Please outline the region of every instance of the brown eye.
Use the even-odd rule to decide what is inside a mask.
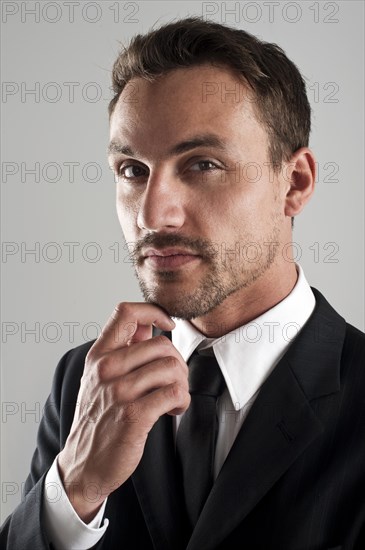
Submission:
[[[144,176],[146,172],[144,168],[139,165],[133,164],[128,164],[130,165],[121,166],[119,170],[119,176],[120,176],[128,180],[138,178]]]
[[[213,170],[217,168],[217,167],[213,162],[206,160],[202,160],[193,164],[190,168],[193,171],[204,171]],[[194,167],[199,167],[197,168],[192,168]]]

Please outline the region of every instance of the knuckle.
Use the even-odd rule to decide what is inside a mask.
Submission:
[[[98,346],[98,344],[101,338],[101,334],[100,334],[93,344],[92,344],[87,353],[85,357],[85,364],[90,365],[91,365],[97,360],[100,353]]]
[[[179,384],[175,383],[173,384],[172,384],[168,387],[167,391],[171,400],[171,401],[180,403],[183,399],[183,391],[182,387]]]
[[[107,372],[109,367],[109,361],[107,357],[103,356],[97,359],[94,363],[94,369],[95,375],[98,381],[102,382],[105,381]]]
[[[85,365],[87,366],[91,365],[95,362],[96,358],[96,353],[94,349],[94,346],[92,346],[86,355],[85,360]]]
[[[128,302],[120,302],[114,307],[114,311],[113,314],[114,318],[118,318],[127,314],[131,311],[131,304]]]
[[[154,337],[150,340],[151,344],[155,347],[156,351],[161,357],[169,355],[173,355],[173,349],[174,349],[171,342],[167,337],[163,335],[159,335],[159,336]]]
[[[179,362],[176,357],[172,356],[167,356],[162,359],[162,365],[166,368],[170,370],[177,370],[179,367]]]
[[[171,346],[171,342],[169,338],[164,335],[159,335],[153,338],[153,339],[156,346],[161,347]]]

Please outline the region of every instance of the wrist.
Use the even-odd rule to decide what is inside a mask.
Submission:
[[[74,466],[71,470],[72,475],[64,465],[62,453],[59,454],[57,462],[59,476],[63,485],[64,490],[71,505],[81,520],[86,524],[90,523],[100,509],[108,494],[101,490],[101,485],[95,481],[85,481],[84,476],[77,474],[77,470]]]

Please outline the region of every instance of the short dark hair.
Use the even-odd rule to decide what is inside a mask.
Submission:
[[[121,93],[128,82],[135,77],[141,77],[150,81],[174,69],[191,67],[206,63],[214,65],[230,67],[250,89],[253,97],[256,116],[266,129],[269,140],[269,155],[274,171],[278,171],[283,161],[287,161],[294,152],[301,147],[308,146],[310,130],[310,120],[311,112],[304,80],[295,64],[289,59],[278,45],[262,41],[248,32],[194,16],[168,23],[144,35],[138,34],[134,36],[127,47],[123,46],[114,64],[112,72],[112,88],[115,94],[109,104],[109,117],[111,116]]]

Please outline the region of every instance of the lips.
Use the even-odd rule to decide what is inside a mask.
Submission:
[[[185,256],[197,256],[197,254],[188,250],[184,249],[174,248],[166,248],[161,250],[153,249],[147,249],[147,251],[142,255],[145,257],[163,257],[180,255]]]
[[[148,249],[144,252],[143,256],[148,265],[158,269],[169,270],[178,268],[182,266],[200,259],[199,255],[189,250],[176,248],[166,248],[161,250],[153,249]]]

